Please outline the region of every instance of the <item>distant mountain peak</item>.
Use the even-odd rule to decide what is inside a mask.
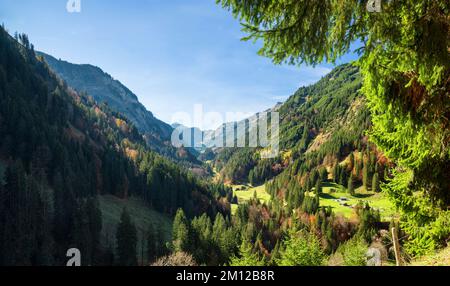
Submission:
[[[137,96],[129,89],[119,81],[98,67],[90,64],[75,64],[59,59],[59,60],[45,53],[39,52],[38,54],[42,56],[54,72],[65,81],[70,86],[80,92],[86,92],[98,102],[103,103],[107,103],[110,108],[125,115],[138,129],[142,133],[151,137],[158,138],[163,141],[169,140],[172,130],[171,126],[154,117],[153,113],[147,110],[139,101]]]

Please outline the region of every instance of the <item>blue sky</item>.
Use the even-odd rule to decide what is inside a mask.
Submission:
[[[285,99],[301,86],[314,83],[331,70],[332,66],[327,64],[312,67],[274,66],[271,61],[256,54],[260,44],[240,41],[243,35],[239,22],[231,16],[229,12],[216,5],[214,0],[81,0],[81,13],[68,13],[66,9],[67,0],[0,0],[0,19],[11,33],[17,31],[27,33],[36,49],[70,62],[97,65],[136,93],[142,103],[159,118],[170,123],[175,112],[194,113],[194,104],[203,104],[204,112],[238,112],[255,113],[266,109]],[[340,61],[345,62],[355,59],[354,55],[348,55]],[[212,128],[215,126],[203,126],[203,128]]]

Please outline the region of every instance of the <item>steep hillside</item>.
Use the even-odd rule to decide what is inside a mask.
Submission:
[[[365,106],[365,102],[359,91],[361,84],[361,79],[357,68],[347,65],[337,68],[317,83],[310,86],[301,88],[283,104],[276,109],[280,114],[280,145],[281,155],[271,160],[261,160],[259,154],[261,150],[247,149],[227,149],[219,150],[215,162],[216,168],[221,171],[225,180],[233,182],[248,182],[256,184],[260,184],[276,175],[297,159],[307,156],[314,156],[317,160],[330,159],[335,162],[343,159],[352,151],[365,144],[364,133],[370,126],[369,114]]]
[[[2,169],[6,169],[3,180],[4,184],[0,184],[0,265],[58,265],[63,263],[68,248],[77,247],[84,253],[85,265],[109,263],[107,245],[102,245],[100,239],[102,227],[101,212],[98,200],[98,195],[111,195],[126,201],[132,197],[139,198],[144,204],[170,216],[181,207],[189,217],[205,213],[213,217],[219,212],[229,215],[229,203],[217,200],[226,196],[227,190],[222,186],[203,182],[190,172],[148,149],[140,133],[127,118],[83,94],[78,93],[66,85],[50,71],[46,63],[37,57],[26,35],[21,35],[14,39],[1,27],[0,32],[0,136],[0,158]]]
[[[280,258],[298,238],[293,229],[304,228],[305,233],[314,233],[318,240],[307,244],[304,249],[314,245],[328,255],[339,253],[346,244],[357,244],[362,254],[358,265],[365,265],[365,252],[374,237],[380,240],[389,222],[395,214],[391,204],[380,190],[380,185],[389,175],[390,164],[378,150],[367,142],[366,132],[371,127],[369,114],[363,97],[360,93],[361,79],[358,69],[348,64],[338,67],[314,85],[300,88],[285,104],[276,107],[280,114],[280,155],[272,159],[261,159],[262,148],[226,148],[215,150],[214,159],[209,161],[216,173],[215,178],[234,187],[233,208],[233,221],[228,228],[242,233],[241,260],[231,258],[231,265],[323,265],[323,261],[292,262],[280,263]],[[291,248],[290,252],[294,257],[303,250]],[[208,229],[207,222],[203,226],[205,234]],[[258,252],[261,259],[256,256],[248,257]],[[200,255],[197,261],[205,261]],[[316,251],[308,248],[307,253]],[[208,156],[213,155],[209,149]]]
[[[171,146],[170,139],[173,128],[169,125],[159,120],[139,102],[137,96],[119,81],[113,78],[98,67],[87,64],[80,65],[67,62],[62,60],[58,60],[47,54],[39,52],[38,55],[42,56],[48,64],[51,69],[72,88],[81,93],[86,93],[99,103],[106,103],[113,110],[122,114],[130,120],[144,136],[149,146],[161,154],[178,159],[183,160],[187,158],[181,158],[177,156],[177,150]],[[190,161],[196,163],[195,159]]]
[[[117,242],[115,239],[115,234],[118,227],[123,209],[126,208],[131,218],[135,224],[137,232],[137,247],[141,252],[139,252],[138,257],[139,262],[143,261],[144,265],[148,260],[148,256],[145,254],[148,253],[148,245],[147,236],[150,229],[156,230],[158,237],[155,237],[159,244],[162,244],[157,246],[164,252],[164,245],[171,241],[172,231],[172,218],[168,216],[155,211],[152,209],[143,201],[138,198],[132,198],[128,200],[122,200],[114,196],[107,195],[99,197],[99,205],[102,212],[102,223],[101,240],[102,244],[111,247],[114,253],[116,253],[117,246]],[[141,254],[143,249],[144,256]]]
[[[298,208],[307,208],[309,213],[314,213],[319,206],[329,206],[340,214],[351,216],[354,212],[351,207],[362,200],[383,211],[382,217],[389,220],[395,213],[392,206],[383,195],[378,195],[380,183],[389,175],[389,162],[374,146],[369,144],[366,135],[371,126],[369,113],[364,98],[359,91],[361,87],[361,77],[357,68],[350,65],[344,65],[336,68],[329,74],[313,85],[301,88],[283,104],[277,107],[280,117],[280,155],[273,159],[261,159],[260,153],[263,149],[243,148],[226,148],[217,150],[212,163],[224,182],[230,184],[249,184],[253,186],[265,185],[266,191],[272,196],[274,205],[287,206],[289,213]],[[313,202],[308,196],[310,192],[320,193]],[[348,197],[347,203],[337,201],[341,197]]]

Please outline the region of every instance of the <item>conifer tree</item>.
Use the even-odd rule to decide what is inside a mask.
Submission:
[[[284,241],[283,246],[284,246],[280,253],[280,257],[277,261],[278,266],[320,266],[324,264],[326,257],[322,249],[319,241],[317,237],[313,234],[308,233],[304,232],[296,232],[294,229],[289,230],[287,239]]]
[[[156,230],[158,246],[157,249],[157,257],[160,257],[165,255],[169,253],[170,247],[167,246],[171,244],[167,242],[164,234],[164,230],[161,225],[157,227],[157,232]]]
[[[247,240],[244,240],[241,245],[239,251],[239,257],[233,256],[231,259],[230,265],[233,266],[265,266],[265,262],[264,261],[258,254],[253,251],[253,247],[251,243]]]
[[[345,170],[343,169],[341,169],[339,180],[339,184],[343,186],[345,186],[347,182],[348,184],[347,174]]]
[[[339,184],[341,173],[341,169],[339,165],[340,164],[336,164],[334,168],[333,169],[333,181],[334,183]]]
[[[353,196],[355,195],[354,184],[353,176],[351,175],[348,181],[348,190],[349,194]]]
[[[318,195],[322,193],[322,182],[319,180],[317,180],[315,187],[315,193]]]
[[[173,226],[172,236],[173,242],[173,247],[175,252],[190,252],[190,227],[189,222],[186,217],[182,209],[178,209],[178,210],[174,219]]]
[[[101,248],[100,243],[100,239],[102,227],[102,215],[99,204],[98,200],[94,198],[89,198],[86,203],[84,209],[87,218],[90,237],[88,238],[92,245],[91,260],[94,264],[98,261],[97,253],[99,253]]]
[[[269,265],[272,266],[276,266],[277,261],[280,259],[280,241],[277,241],[273,250],[272,249]]]
[[[158,240],[158,236],[154,227],[153,224],[150,224],[147,231],[146,235],[147,243],[147,258],[149,262],[153,262],[157,257],[158,253],[158,249],[159,245]]]
[[[136,251],[137,243],[137,232],[136,228],[134,224],[131,220],[130,216],[125,208],[124,208],[122,213],[120,222],[117,231],[116,235],[117,245],[117,261],[120,266],[137,266],[137,249]]]
[[[378,173],[375,173],[372,180],[372,191],[377,192],[381,191],[380,190],[379,185],[379,177]]]
[[[367,192],[368,189],[369,191],[370,184],[371,182],[369,176],[369,170],[368,163],[365,163],[363,169],[363,185]]]
[[[351,153],[349,157],[349,165],[348,167],[350,172],[352,173],[355,167],[355,160],[354,153]]]
[[[422,0],[382,1],[381,11],[368,11],[366,1],[343,0],[339,1],[277,0],[262,1],[256,0],[241,1],[231,0],[216,0],[224,7],[232,11],[233,15],[241,20],[247,35],[246,40],[262,40],[263,45],[258,54],[269,57],[277,64],[318,64],[324,61],[334,62],[349,51],[353,42],[361,42],[361,57],[357,63],[364,78],[362,91],[368,100],[373,126],[370,132],[370,138],[385,155],[399,166],[384,186],[394,203],[403,213],[404,228],[409,232],[411,244],[407,246],[413,253],[423,253],[443,243],[442,237],[447,237],[450,231],[442,229],[440,222],[450,215],[446,207],[450,204],[448,192],[450,188],[450,130],[448,126],[450,99],[447,92],[450,88],[450,54],[448,50],[450,45],[448,13],[450,6],[449,0]],[[439,228],[446,235],[432,238],[433,228]],[[411,200],[419,191],[425,199]]]

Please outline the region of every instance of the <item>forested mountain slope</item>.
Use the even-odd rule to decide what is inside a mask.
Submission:
[[[158,119],[140,103],[137,96],[119,81],[113,78],[98,67],[88,64],[79,65],[60,60],[41,52],[36,53],[43,57],[53,71],[72,88],[79,92],[92,96],[95,101],[101,103],[106,103],[110,109],[124,115],[127,118],[135,125],[139,132],[143,134],[148,146],[159,153],[177,160],[193,163],[199,163],[189,154],[183,156],[182,151],[174,149],[170,142],[173,129],[170,125]]]
[[[235,207],[231,221],[224,221],[219,216],[214,223],[206,217],[197,217],[190,221],[183,218],[183,214],[178,212],[174,225],[174,242],[182,242],[191,237],[193,245],[180,244],[179,250],[192,254],[198,263],[213,265],[218,262],[239,266],[258,266],[267,265],[292,266],[333,265],[335,260],[344,259],[350,254],[355,260],[341,261],[339,265],[365,265],[367,247],[375,240],[388,239],[381,230],[388,227],[387,222],[381,222],[380,212],[362,199],[380,192],[379,183],[389,176],[390,164],[378,150],[367,142],[366,131],[370,129],[370,117],[363,98],[360,93],[361,81],[359,70],[351,65],[344,65],[336,68],[316,84],[301,88],[285,103],[274,108],[280,113],[280,155],[273,159],[262,159],[260,155],[264,148],[224,148],[211,150],[203,157],[220,173],[215,176],[230,185],[251,184],[259,187],[250,189],[246,186],[238,186],[232,201]],[[333,206],[321,205],[321,200],[333,194],[336,188],[355,198],[356,203],[345,207],[353,214],[348,218],[336,212]],[[179,233],[178,229],[189,229],[188,233]],[[268,192],[261,199],[257,192]],[[363,191],[356,193],[357,188]],[[387,251],[381,246],[381,251]]]
[[[269,198],[260,200],[256,192],[245,195],[248,199],[240,201],[236,196],[233,200],[237,205],[231,222],[218,224],[225,229],[222,235],[210,233],[212,222],[206,218],[198,217],[191,221],[184,221],[181,225],[193,230],[195,245],[204,245],[212,249],[207,251],[186,245],[180,249],[191,253],[198,262],[210,264],[212,258],[206,254],[214,250],[210,243],[217,242],[226,249],[220,253],[223,262],[239,266],[253,265],[304,266],[333,264],[334,257],[345,257],[350,251],[359,260],[339,262],[343,265],[365,265],[365,252],[374,239],[385,239],[379,230],[388,226],[381,222],[380,212],[361,200],[356,204],[348,207],[353,214],[351,219],[335,213],[333,207],[321,205],[321,200],[329,194],[324,193],[325,184],[339,187],[354,197],[356,188],[363,189],[366,195],[380,192],[379,183],[389,175],[389,162],[367,140],[365,132],[370,128],[370,117],[363,98],[360,93],[361,79],[358,69],[349,64],[338,67],[316,84],[301,88],[284,104],[275,108],[280,114],[280,155],[273,159],[261,159],[260,153],[264,149],[244,148],[225,148],[214,150],[214,158],[211,162],[219,173],[218,177],[228,184],[240,184],[264,185],[256,189],[269,193]],[[183,241],[187,235],[175,235],[173,239]],[[233,239],[229,238],[227,232],[237,233]],[[251,192],[240,186],[241,193]],[[174,229],[180,228],[179,224],[174,224]],[[241,245],[239,249],[229,245]]]
[[[363,79],[362,90],[370,110],[372,125],[369,135],[371,140],[395,165],[382,188],[401,213],[400,226],[408,235],[404,247],[412,256],[422,255],[446,245],[450,236],[449,218],[450,192],[450,92],[450,24],[449,20],[450,2],[446,0],[421,0],[383,1],[380,13],[368,13],[367,1],[337,1],[331,5],[326,1],[287,1],[241,1],[219,0],[220,4],[242,22],[246,35],[244,39],[263,44],[258,53],[269,58],[275,63],[304,64],[316,65],[325,61],[333,63],[342,56],[356,51],[359,57],[355,64],[359,67]],[[354,51],[355,44],[360,47]]]
[[[262,150],[244,149],[223,149],[216,155],[215,166],[222,174],[225,181],[236,182],[249,182],[253,184],[261,184],[277,175],[294,162],[308,158],[309,163],[307,169],[311,170],[322,164],[329,168],[343,160],[354,151],[364,149],[366,144],[365,132],[370,128],[370,117],[363,97],[359,91],[361,87],[361,77],[357,68],[347,65],[338,67],[314,85],[301,88],[276,110],[280,113],[280,147],[281,153],[277,158],[269,160],[261,160],[259,153]]]
[[[139,198],[158,211],[172,216],[178,208],[183,209],[189,217],[206,213],[212,217],[221,211],[226,217],[229,213],[229,204],[224,200],[217,200],[228,195],[224,186],[207,184],[189,172],[147,148],[142,136],[134,126],[123,116],[83,94],[78,93],[69,87],[50,71],[46,63],[37,57],[26,35],[21,35],[14,39],[1,27],[0,32],[0,139],[0,163],[1,167],[0,192],[0,265],[59,265],[65,262],[67,248],[76,247],[84,252],[85,265],[112,263],[106,247],[100,243],[101,217],[97,195],[112,195],[126,201],[131,195]],[[127,215],[122,214],[123,221],[128,222]]]
[[[171,126],[159,120],[139,102],[138,97],[119,81],[114,79],[98,67],[88,64],[80,65],[71,63],[57,59],[47,54],[39,52],[38,55],[42,55],[52,70],[64,80],[66,81],[68,85],[80,92],[84,92],[93,97],[96,102],[106,102],[111,108],[124,115],[131,120],[141,133],[149,133],[163,140],[169,140],[172,130]]]

